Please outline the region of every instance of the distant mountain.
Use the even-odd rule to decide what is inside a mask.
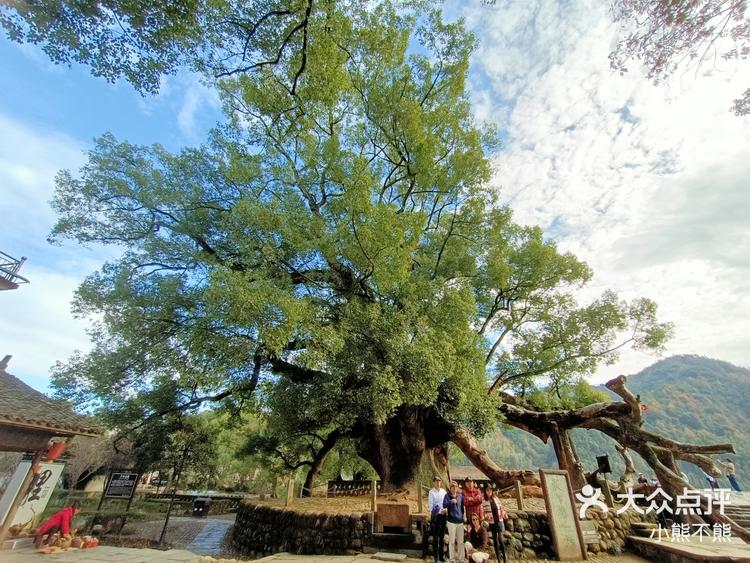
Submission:
[[[646,428],[677,441],[700,444],[733,443],[738,454],[714,456],[719,459],[730,457],[736,462],[739,481],[750,489],[750,370],[726,362],[693,355],[678,355],[661,360],[628,378],[628,389],[641,396],[641,402],[649,407],[644,417]],[[521,468],[556,467],[556,459],[551,444],[545,445],[534,436],[513,428],[503,427],[481,441],[492,458],[507,468]],[[578,429],[572,432],[576,448],[587,470],[596,469],[596,455],[608,454],[613,471],[611,478],[617,479],[624,469],[624,464],[614,448],[613,441],[597,431]],[[701,472],[692,464],[681,464],[694,487],[701,488],[706,484]],[[644,462],[634,454],[636,469],[651,476],[652,472]],[[727,478],[721,478],[720,485],[728,487]]]

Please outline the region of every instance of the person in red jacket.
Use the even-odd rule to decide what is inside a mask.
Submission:
[[[465,480],[465,484],[462,492],[463,496],[467,522],[471,522],[471,515],[478,514],[480,523],[484,518],[482,505],[483,501],[483,495],[480,489],[474,485],[473,479],[468,476]]]
[[[38,548],[41,544],[45,534],[50,536],[54,533],[59,532],[64,536],[70,536],[72,527],[72,520],[75,515],[80,509],[79,503],[73,503],[72,505],[64,508],[54,514],[40,526],[36,533],[35,544]]]

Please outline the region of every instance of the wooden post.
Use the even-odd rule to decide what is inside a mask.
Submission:
[[[371,510],[372,512],[376,512],[377,508],[377,482],[376,480],[372,480],[371,491]]]
[[[173,474],[173,489],[172,494],[161,533],[158,541],[159,545],[163,544],[166,534],[177,492],[177,488],[180,480],[189,449],[188,445],[186,444],[183,451],[179,467],[176,474]],[[193,397],[196,395],[193,391]]]
[[[0,530],[0,548],[1,550],[7,534],[9,529],[17,513],[19,506],[30,490],[32,484],[36,477],[38,471],[38,467],[43,451],[37,451],[35,454],[28,472],[20,486],[18,493],[12,503]]]
[[[112,472],[110,471],[105,479],[104,485],[98,505],[89,525],[86,530],[87,534],[91,534],[94,525],[100,512],[105,499],[105,495],[108,488],[109,483],[112,477]]]
[[[118,532],[118,537],[122,533],[122,529],[124,528],[128,515],[130,509],[137,490],[138,482],[141,477],[140,473],[136,479],[135,485],[133,489],[132,494],[129,499],[126,508],[125,513],[123,516],[122,523]]]
[[[515,480],[515,493],[517,504],[518,510],[523,511],[524,509],[523,491],[520,480]]]
[[[607,480],[605,478],[602,483],[602,491],[604,495],[606,505],[610,508],[614,508],[614,502],[612,493]]]
[[[294,479],[290,477],[287,483],[287,491],[285,503],[285,507],[288,507],[292,505],[294,497]]]

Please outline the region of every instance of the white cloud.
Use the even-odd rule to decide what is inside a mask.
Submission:
[[[13,354],[10,371],[41,390],[46,387],[49,368],[58,360],[65,360],[75,348],[88,349],[88,339],[84,332],[84,324],[72,318],[69,307],[73,292],[85,274],[96,269],[103,259],[99,253],[73,246],[51,247],[45,239],[56,219],[48,203],[53,194],[55,174],[62,168],[77,169],[85,162],[84,146],[75,139],[55,132],[42,132],[24,125],[6,116],[0,115],[0,200],[3,211],[0,223],[0,250],[19,258],[24,255],[29,258],[20,273],[32,282],[15,290],[0,293],[0,355]]]
[[[626,297],[647,296],[659,302],[661,317],[676,323],[676,334],[666,353],[698,353],[750,366],[750,349],[743,345],[750,330],[750,261],[745,250],[750,239],[750,195],[745,186],[750,175],[747,119],[740,119],[728,112],[732,99],[750,83],[750,72],[741,62],[681,75],[658,87],[649,83],[637,69],[622,77],[610,71],[607,55],[619,37],[603,3],[591,2],[559,3],[542,1],[500,4],[494,8],[463,5],[463,12],[482,44],[475,57],[472,89],[479,119],[492,115],[491,106],[506,108],[494,114],[509,137],[504,149],[495,157],[495,184],[522,223],[539,224],[566,250],[571,250],[591,264],[596,274],[589,296],[611,286]],[[654,357],[628,351],[616,365],[602,369],[598,378],[637,371],[654,361]]]
[[[85,162],[84,146],[76,140],[68,136],[54,132],[45,133],[0,114],[0,179],[3,207],[13,212],[3,214],[0,231],[4,245],[11,244],[15,247],[30,244],[34,247],[44,243],[44,238],[54,224],[54,213],[48,204],[52,197],[55,175],[62,168],[78,169]],[[30,251],[19,248],[12,251],[20,253]]]
[[[80,281],[76,276],[65,275],[47,268],[30,265],[22,268],[23,275],[31,280],[30,284],[20,286],[18,290],[3,292],[2,299],[3,318],[0,324],[0,355],[11,354],[13,358],[8,370],[38,389],[45,390],[49,377],[49,370],[57,360],[65,361],[75,349],[86,350],[90,348],[88,337],[85,332],[86,323],[72,318],[69,308],[73,293]]]
[[[150,116],[159,108],[166,108],[173,114],[178,130],[182,137],[179,144],[197,144],[205,140],[203,136],[207,125],[198,122],[204,118],[213,119],[221,106],[220,98],[216,89],[205,84],[197,73],[182,72],[175,76],[166,76],[162,78],[158,95],[145,97],[137,95],[136,102],[139,108],[145,115]]]

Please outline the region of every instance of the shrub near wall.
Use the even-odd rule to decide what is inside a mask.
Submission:
[[[243,503],[238,506],[236,519],[231,538],[236,548],[246,555],[253,556],[284,552],[300,554],[343,554],[349,551],[361,551],[369,540],[372,528],[371,513],[356,513],[349,515],[338,515],[309,512],[297,512],[274,507]]]

